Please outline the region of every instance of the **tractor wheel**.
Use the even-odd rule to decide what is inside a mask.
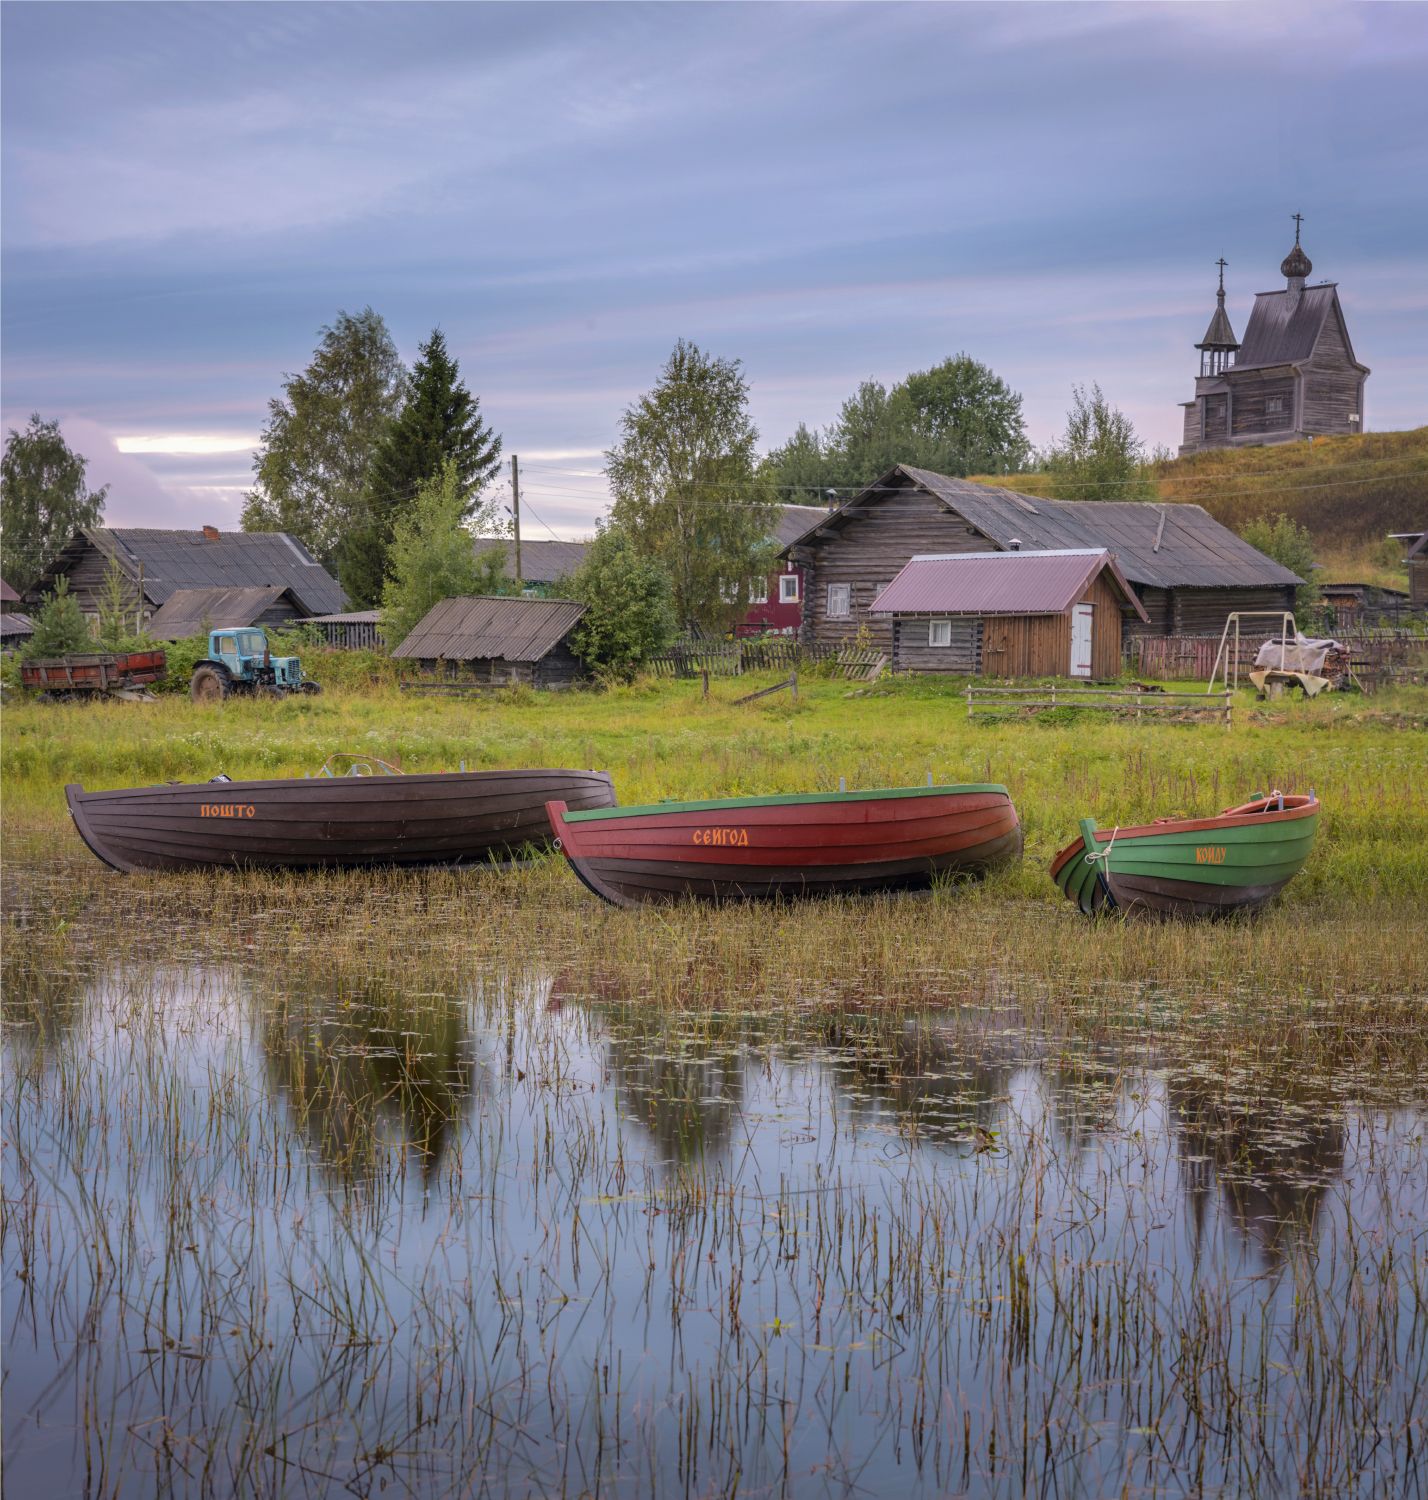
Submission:
[[[193,671],[190,693],[192,702],[202,704],[213,704],[220,703],[230,694],[231,686],[228,674],[211,665],[201,665]]]
[[[304,695],[315,696],[321,694],[322,689],[319,683],[310,680],[300,683],[300,690]]]
[[[255,691],[257,696],[268,699],[283,699],[286,695],[285,689],[275,684],[259,684]]]

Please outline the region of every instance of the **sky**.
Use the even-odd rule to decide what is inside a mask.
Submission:
[[[16,4],[0,6],[0,426],[53,417],[109,492],[109,524],[236,528],[266,410],[339,310],[381,312],[407,362],[438,325],[508,453],[520,454],[526,535],[585,536],[607,501],[600,467],[624,409],[651,386],[677,337],[743,363],[763,449],[785,442],[799,421],[825,426],[862,379],[891,381],[964,350],[1021,392],[1031,440],[1044,445],[1061,430],[1073,383],[1097,381],[1149,444],[1176,445],[1223,254],[1233,323],[1242,334],[1253,292],[1277,287],[1298,210],[1317,279],[1337,280],[1356,354],[1368,366],[1366,429],[1417,427],[1428,412],[1428,6],[1303,3],[1288,5],[672,5]]]

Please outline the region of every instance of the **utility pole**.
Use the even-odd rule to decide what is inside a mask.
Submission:
[[[514,525],[515,559],[515,573],[518,592],[523,590],[523,579],[521,547],[520,499],[518,455],[513,454],[511,460],[512,510]]]

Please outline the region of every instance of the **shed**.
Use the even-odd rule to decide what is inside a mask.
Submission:
[[[1144,610],[1112,554],[1107,549],[1075,548],[1029,552],[926,554],[913,557],[875,599],[870,612],[892,619],[894,669],[1008,677],[1034,676],[1113,677],[1120,671],[1123,613],[1146,619]]]
[[[58,576],[67,576],[71,591],[87,614],[98,614],[106,572],[113,559],[147,614],[159,608],[181,589],[287,587],[305,616],[345,609],[348,602],[339,584],[297,539],[284,532],[224,532],[207,525],[199,530],[94,527],[77,530],[23,597],[34,604],[52,591]]]
[[[381,626],[381,611],[376,609],[311,616],[303,622],[305,626],[314,628],[324,639],[328,646],[340,649],[376,649],[382,646],[384,639]]]
[[[1217,634],[1231,611],[1293,609],[1296,589],[1304,580],[1264,555],[1196,505],[1183,503],[1054,500],[899,465],[814,524],[784,552],[807,570],[803,638],[817,644],[840,644],[867,626],[878,649],[891,654],[891,616],[871,613],[872,600],[910,559],[916,555],[1095,548],[1111,551],[1145,611],[1126,618],[1127,632],[1163,635]]]
[[[566,686],[583,674],[583,668],[568,645],[568,637],[585,612],[585,605],[566,600],[478,596],[445,599],[432,608],[392,653],[394,659],[418,661],[424,670],[432,671],[462,663],[476,678],[498,682],[520,682],[539,687]]]
[[[258,626],[280,626],[308,614],[290,588],[280,585],[179,589],[155,612],[146,629],[158,640],[179,640],[221,627]]]
[[[1428,531],[1392,534],[1393,539],[1401,541],[1405,544],[1405,564],[1408,572],[1411,607],[1415,609],[1428,609]]]
[[[583,562],[590,543],[583,541],[523,540],[521,548],[521,579],[523,586],[547,587],[575,572]],[[506,574],[514,580],[516,573],[514,540],[507,538],[480,537],[475,539],[474,550],[478,558],[494,550],[500,550],[504,553]]]
[[[22,602],[20,594],[2,578],[0,578],[0,605],[10,605]]]
[[[0,613],[0,651],[8,652],[18,649],[28,642],[35,630],[34,622],[28,615],[18,612]]]

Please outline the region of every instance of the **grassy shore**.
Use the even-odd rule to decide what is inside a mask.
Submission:
[[[1428,906],[1428,695],[1421,690],[1256,707],[1246,694],[1231,731],[1210,723],[1116,722],[1097,717],[970,723],[956,685],[910,680],[861,689],[839,682],[805,683],[796,707],[781,696],[737,708],[730,701],[752,683],[717,682],[707,702],[693,683],[650,684],[610,693],[522,694],[472,702],[412,698],[387,689],[278,703],[236,701],[208,710],[175,699],[150,705],[10,706],[3,736],[4,830],[9,908],[40,929],[83,920],[92,905],[145,912],[146,941],[166,946],[173,924],[185,950],[223,958],[237,941],[258,941],[275,908],[296,952],[320,941],[325,961],[343,953],[380,966],[388,945],[490,950],[491,957],[576,956],[593,969],[629,968],[629,989],[690,1004],[736,986],[768,998],[804,1002],[824,984],[841,993],[927,1000],[921,975],[984,969],[1133,981],[1180,976],[1203,992],[1256,983],[1328,994],[1418,988],[1428,963],[1420,913]],[[1024,864],[975,887],[921,901],[838,902],[786,909],[617,913],[598,904],[554,858],[517,873],[150,877],[122,882],[87,853],[68,824],[62,786],[74,780],[92,789],[179,779],[288,776],[316,770],[332,750],[363,751],[416,771],[532,764],[609,768],[622,802],[790,791],[921,783],[924,779],[1001,781],[1011,789],[1028,834]],[[1173,813],[1209,814],[1261,790],[1312,788],[1325,804],[1320,840],[1311,862],[1264,921],[1198,928],[1084,923],[1047,879],[1046,864],[1088,814],[1109,825]],[[225,919],[208,926],[183,919],[218,902]]]

